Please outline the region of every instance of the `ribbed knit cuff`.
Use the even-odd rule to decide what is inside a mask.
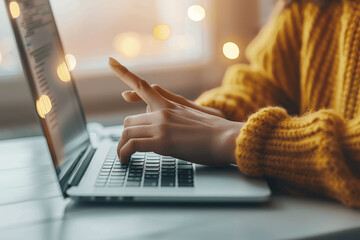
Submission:
[[[280,122],[288,117],[287,112],[283,108],[275,107],[268,107],[262,109],[250,116],[246,124],[241,130],[240,134],[236,141],[236,145],[237,143],[235,154],[237,161],[238,166],[243,173],[247,175],[254,176],[262,176],[263,172],[261,168],[261,158],[263,157],[265,145],[267,140],[271,134],[278,124]]]

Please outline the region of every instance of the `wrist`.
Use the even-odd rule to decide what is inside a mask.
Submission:
[[[243,127],[244,123],[240,122],[235,122],[229,121],[229,125],[228,123],[222,130],[220,140],[218,144],[220,155],[219,157],[222,162],[226,164],[237,164],[236,158],[235,156],[236,144],[236,140],[240,133],[241,128]]]

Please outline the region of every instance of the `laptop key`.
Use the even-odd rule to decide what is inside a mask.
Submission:
[[[107,182],[112,183],[124,183],[125,181],[125,179],[111,179]]]
[[[126,174],[126,172],[112,172],[111,175],[114,176],[125,176]]]
[[[160,163],[160,160],[148,160],[147,158],[146,163],[147,164],[156,164]]]
[[[142,178],[140,177],[129,177],[128,176],[127,181],[141,181]]]
[[[115,168],[114,167],[113,172],[125,172],[128,170],[126,169],[117,169]]]
[[[140,182],[133,182],[131,181],[126,183],[126,187],[139,187],[140,186]]]
[[[192,170],[193,169],[192,165],[178,165],[178,169],[188,170]]]
[[[164,183],[174,183],[175,185],[175,177],[162,177],[161,182]]]
[[[158,179],[159,177],[159,175],[145,175],[145,179]]]
[[[161,185],[163,187],[175,187],[175,182],[165,182],[167,181],[163,182],[162,180]]]
[[[155,181],[144,181],[144,182],[143,186],[148,187],[157,187],[158,185],[158,181],[157,180]]]
[[[178,179],[178,183],[193,183],[193,179]]]
[[[194,179],[194,177],[189,175],[190,176],[179,176],[178,174],[178,180],[184,180],[184,181],[189,179],[192,180]]]
[[[113,167],[110,165],[106,165],[102,166],[102,169],[111,169]]]
[[[132,177],[141,177],[142,175],[142,173],[129,173],[129,175],[127,176]]]
[[[143,160],[142,162],[133,162],[131,163],[131,167],[129,168],[133,168],[133,166],[143,166],[144,164]]]
[[[145,171],[150,172],[151,171],[155,172],[159,172],[160,170],[160,168],[156,167],[158,168],[147,167],[145,170]]]
[[[107,180],[110,181],[125,181],[125,176],[112,176]]]
[[[162,165],[163,166],[175,166],[175,161],[167,162],[166,161],[164,162],[163,160]]]
[[[178,174],[181,175],[188,175],[193,174],[193,170],[191,169],[192,170],[182,169],[178,169]]]
[[[111,179],[107,182],[112,184],[119,183],[123,183],[126,181],[123,179]]]
[[[162,159],[162,163],[175,163],[177,162],[173,159]]]
[[[160,164],[158,163],[146,163],[146,165],[144,166],[151,168],[156,168],[160,167]]]
[[[163,163],[162,168],[163,169],[174,169],[175,167],[175,165],[164,165]]]
[[[143,166],[139,166],[135,165],[136,166],[130,166],[130,170],[137,169],[143,169]]]
[[[161,175],[163,177],[175,177],[175,172],[162,172]]]

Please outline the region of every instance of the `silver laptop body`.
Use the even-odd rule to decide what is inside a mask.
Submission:
[[[6,6],[18,47],[24,72],[30,86],[34,102],[49,149],[62,192],[64,196],[82,200],[109,201],[152,201],[159,202],[163,201],[241,202],[260,202],[269,200],[271,192],[266,182],[262,179],[253,179],[244,177],[235,166],[211,167],[193,164],[167,156],[161,156],[154,153],[135,153],[128,165],[121,165],[116,155],[116,142],[109,139],[103,140],[96,148],[91,144],[87,130],[85,118],[73,78],[66,66],[63,49],[49,0],[5,0]]]

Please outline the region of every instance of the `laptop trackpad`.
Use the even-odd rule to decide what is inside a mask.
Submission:
[[[269,194],[270,192],[269,188],[266,182],[263,178],[253,178],[247,177],[240,172],[237,166],[210,166],[200,165],[196,164],[196,176],[195,183],[198,189],[204,188],[209,190],[210,189],[217,189],[216,192],[229,193],[230,190],[234,195],[235,191],[241,195],[260,195]]]

